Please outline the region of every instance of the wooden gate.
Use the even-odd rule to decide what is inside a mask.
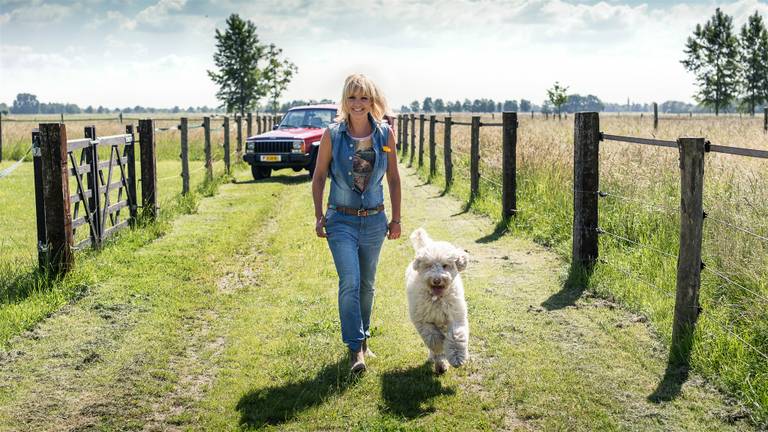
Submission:
[[[85,127],[85,139],[67,140],[65,124],[41,124],[39,129],[32,134],[33,146],[38,236],[38,254],[40,267],[49,267],[56,273],[65,272],[71,267],[73,260],[72,252],[89,247],[99,248],[106,239],[135,221],[137,210],[134,141],[132,125],[126,128],[126,134],[102,137],[96,137],[95,126]]]

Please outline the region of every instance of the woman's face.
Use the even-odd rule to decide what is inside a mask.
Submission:
[[[359,92],[357,92],[347,97],[347,102],[349,110],[349,114],[351,118],[363,118],[367,119],[369,113],[370,113],[372,105],[372,101],[370,97],[366,96]]]

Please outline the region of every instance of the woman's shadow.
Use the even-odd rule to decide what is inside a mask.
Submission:
[[[420,366],[384,373],[381,378],[382,386],[382,394],[385,406],[384,410],[401,418],[412,419],[435,411],[434,406],[422,407],[423,404],[438,396],[455,394],[455,389],[443,387],[432,370],[432,363],[427,362]]]
[[[357,381],[357,377],[349,375],[348,361],[345,357],[333,364],[328,365],[319,371],[313,378],[278,386],[251,390],[240,399],[236,407],[240,414],[240,425],[250,427],[262,427],[268,425],[279,425],[292,420],[303,411],[319,405],[329,397],[336,394],[341,394]]]

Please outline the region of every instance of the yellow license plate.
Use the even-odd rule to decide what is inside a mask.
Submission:
[[[281,160],[280,156],[278,155],[263,155],[259,158],[261,162],[280,162]]]

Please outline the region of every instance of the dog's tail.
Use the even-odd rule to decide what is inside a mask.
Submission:
[[[411,241],[414,248],[417,251],[433,241],[429,236],[424,228],[419,228],[414,230],[410,236]]]

